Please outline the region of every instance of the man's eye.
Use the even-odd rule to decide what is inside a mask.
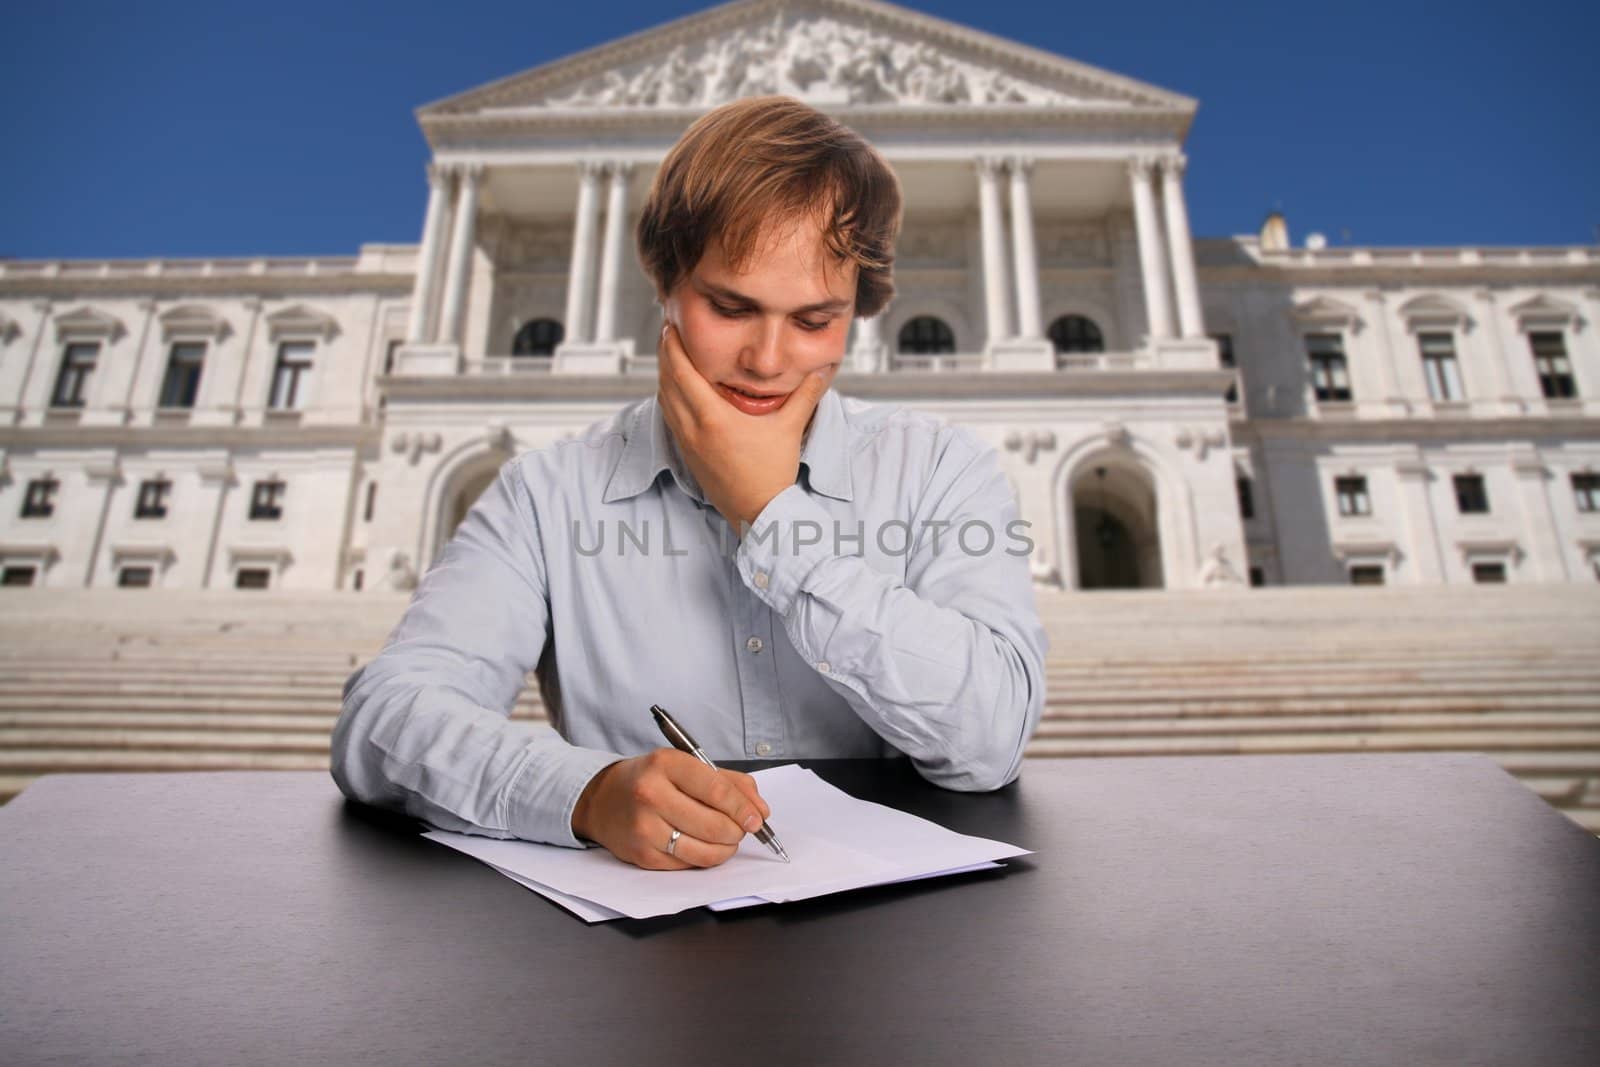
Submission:
[[[803,320],[798,320],[802,328],[810,332],[817,332],[827,328],[831,325],[832,319],[816,323]]]
[[[730,308],[714,302],[711,305],[714,311],[721,316],[732,318],[741,316],[745,313],[745,309],[741,308]]]

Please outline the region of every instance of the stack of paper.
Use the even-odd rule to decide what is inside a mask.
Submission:
[[[707,905],[715,910],[804,899],[867,886],[998,866],[997,860],[1028,854],[1028,850],[1001,842],[958,834],[919,817],[849,796],[797,764],[756,771],[754,776],[772,811],[772,823],[792,861],[786,864],[748,834],[733,857],[715,868],[650,872],[622,862],[601,848],[579,849],[430,830],[423,835],[478,859],[591,922],[622,917],[647,918]]]

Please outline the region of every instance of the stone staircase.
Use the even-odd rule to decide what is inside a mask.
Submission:
[[[1412,589],[1321,587],[1179,592],[1039,593],[1039,608],[1051,635],[1047,707],[1029,758],[1375,751],[1471,751],[1485,753],[1590,832],[1600,833],[1600,587],[1515,586]],[[7,589],[0,592],[0,800],[8,799],[38,775],[66,770],[323,769],[344,678],[378,649],[406,602],[400,594],[208,593]],[[514,714],[521,719],[541,717],[536,687],[527,687]]]

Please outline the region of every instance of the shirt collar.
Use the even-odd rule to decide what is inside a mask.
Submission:
[[[663,470],[669,471],[681,489],[699,503],[706,503],[666,424],[656,396],[651,396],[641,403],[626,424],[624,449],[608,481],[603,500],[606,504],[633,496],[651,487]],[[831,387],[822,395],[803,441],[800,460],[810,489],[842,501],[853,500],[853,483],[849,463],[850,428],[840,396]]]

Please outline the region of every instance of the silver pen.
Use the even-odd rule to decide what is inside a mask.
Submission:
[[[659,729],[675,748],[693,756],[712,769],[717,767],[686,731],[659,705],[652,704],[650,710]],[[753,833],[756,838],[771,849],[786,863],[791,862],[786,852],[768,824],[764,824]]]

